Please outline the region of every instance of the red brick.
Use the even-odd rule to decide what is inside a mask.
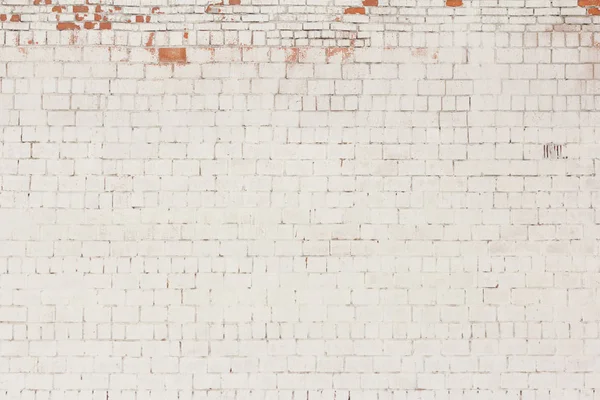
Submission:
[[[79,30],[80,28],[77,24],[70,22],[62,22],[57,24],[57,28],[59,31],[68,30]]]
[[[163,63],[186,63],[187,61],[186,48],[159,48],[159,61]]]
[[[363,7],[351,7],[345,9],[344,14],[365,14],[365,8]]]

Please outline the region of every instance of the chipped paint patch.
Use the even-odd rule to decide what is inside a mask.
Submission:
[[[365,13],[365,8],[363,7],[349,7],[344,10],[344,14],[351,14],[349,15],[357,14],[364,15]]]
[[[149,37],[145,45],[146,47],[150,47],[153,46],[154,42],[155,33],[153,32],[152,31],[149,35]]]
[[[176,63],[181,64],[187,62],[187,56],[185,48],[159,48],[159,61],[162,63]]]
[[[286,56],[285,59],[286,63],[297,63],[299,60],[299,48],[295,47],[291,47],[293,48],[286,48],[285,51]]]
[[[80,26],[74,23],[70,22],[61,22],[57,24],[57,30],[61,31],[68,30],[79,30],[80,28]]]
[[[17,14],[9,15],[11,16],[4,14],[0,14],[0,22],[4,22],[8,21],[13,22],[21,22],[21,16]]]
[[[341,63],[345,62],[353,56],[354,52],[354,47],[332,47],[330,48],[326,48],[326,57],[327,63],[331,63],[339,55]]]
[[[584,8],[586,8],[588,14],[591,15],[600,15],[600,0],[578,0],[578,6]]]

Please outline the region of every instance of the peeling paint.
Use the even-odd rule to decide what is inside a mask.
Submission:
[[[344,14],[359,14],[364,15],[365,13],[365,8],[363,7],[349,7],[344,10]]]
[[[291,47],[293,48],[289,48],[285,49],[286,55],[286,59],[285,59],[287,63],[297,63],[299,60],[299,49],[295,47]]]
[[[154,32],[150,32],[148,40],[145,45],[147,47],[153,46],[155,34]]]
[[[182,64],[187,62],[187,56],[185,48],[159,48],[159,61],[162,63],[175,63]]]
[[[70,22],[61,22],[57,24],[57,30],[61,31],[66,30],[79,30],[80,28],[80,26],[74,23]]]
[[[330,63],[335,56],[341,56],[341,62],[345,62],[353,56],[354,52],[354,47],[331,47],[326,49],[326,57],[327,63]]]
[[[578,0],[578,6],[581,7],[586,8],[588,14],[591,15],[600,15],[600,0]]]

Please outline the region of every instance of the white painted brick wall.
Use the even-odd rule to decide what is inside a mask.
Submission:
[[[214,0],[3,0],[0,9],[0,400],[166,400],[235,399],[286,400],[600,400],[600,178],[600,83],[600,0]]]

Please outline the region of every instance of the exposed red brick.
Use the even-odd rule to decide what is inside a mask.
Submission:
[[[600,15],[600,9],[598,8],[588,8],[587,10],[588,14],[593,15]]]
[[[363,0],[363,6],[375,7],[378,6],[378,0]]]
[[[151,32],[149,36],[148,41],[146,43],[146,47],[149,47],[153,45],[154,38],[155,34],[154,32]]]
[[[581,7],[596,6],[600,6],[600,0],[578,0],[578,5]]]
[[[340,55],[341,57],[342,63],[346,61],[352,56],[354,52],[354,48],[352,47],[344,48],[346,47],[333,47],[331,48],[327,48],[326,51],[326,56],[327,62],[330,62],[332,58],[336,56],[336,55]]]
[[[458,7],[463,5],[463,1],[461,0],[446,0],[446,6],[451,7]]]
[[[89,21],[84,23],[84,28],[89,30],[94,29],[96,24],[93,22],[89,22]]]
[[[159,48],[159,61],[163,63],[186,63],[187,61],[186,48]]]
[[[186,32],[184,32],[183,37],[184,39],[188,39],[189,38],[189,34],[186,30]]]
[[[67,8],[64,6],[54,6],[52,9],[53,12],[58,13],[62,13],[63,10]]]
[[[154,7],[151,9],[151,13],[154,14],[159,12],[160,8],[161,7]]]
[[[41,0],[34,0],[34,5],[40,5],[41,4]]]
[[[221,13],[221,8],[214,6],[219,6],[224,5],[224,4],[223,0],[219,1],[221,2],[215,3],[210,3],[206,6],[205,11],[207,13]]]
[[[87,13],[89,10],[88,6],[80,5],[78,6],[73,6],[73,12],[76,13]]]
[[[85,15],[77,14],[75,14],[75,19],[78,21],[83,21],[85,19]]]
[[[148,23],[151,21],[151,17],[150,16],[146,16],[145,18],[145,22]]]
[[[100,21],[102,20],[102,16],[99,14],[94,14],[94,20],[96,21]]]
[[[291,48],[285,49],[286,53],[286,62],[289,63],[297,63],[299,60],[299,49],[295,47]]]
[[[57,24],[57,28],[59,31],[68,30],[79,30],[80,28],[77,24],[70,22],[62,22]]]
[[[20,15],[15,15],[17,14],[13,15],[12,15],[10,19],[11,22],[20,22],[21,20],[21,19]]]
[[[3,22],[7,20],[7,16],[4,14],[0,14],[0,21]]]
[[[345,9],[344,14],[365,14],[365,8],[363,7],[351,7]]]
[[[112,29],[112,23],[108,22],[101,22],[99,25],[100,29],[103,30],[108,30]]]
[[[229,0],[229,5],[239,5],[241,4],[241,0]]]
[[[144,17],[140,15],[136,16],[136,22],[138,23],[142,23],[144,21]]]

